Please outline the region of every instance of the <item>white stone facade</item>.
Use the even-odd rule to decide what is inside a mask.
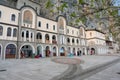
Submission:
[[[55,21],[38,16],[36,11],[31,7],[27,6],[22,6],[22,8],[18,9],[9,8],[9,7],[2,5],[0,5],[0,56],[2,59],[11,58],[23,58],[23,57],[27,58],[39,55],[41,57],[61,56],[67,56],[71,54],[78,56],[80,55],[87,54],[86,47],[87,47],[85,35],[85,29],[83,24],[81,24],[80,28],[78,28],[72,27],[67,25],[66,19],[62,16],[58,16],[56,20],[57,21]]]

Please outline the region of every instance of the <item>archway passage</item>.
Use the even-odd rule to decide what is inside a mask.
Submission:
[[[53,56],[58,56],[56,55],[57,53],[56,47],[53,47]]]
[[[42,46],[41,45],[37,47],[37,55],[39,55],[39,57],[42,57]]]
[[[65,49],[66,48],[62,47],[60,49],[60,56],[65,56]]]
[[[90,54],[93,55],[95,54],[95,49],[93,48],[91,48],[91,50]]]
[[[5,58],[15,58],[16,52],[16,46],[13,44],[8,44],[6,48],[6,53]]]
[[[51,53],[50,51],[50,47],[48,46],[46,46],[45,52],[45,56],[48,57],[50,57]]]
[[[23,45],[21,49],[20,52],[21,50],[20,56],[21,54],[21,58],[24,58],[22,57],[27,58],[32,58],[33,56],[33,50],[31,46],[29,45],[24,45],[24,47]]]

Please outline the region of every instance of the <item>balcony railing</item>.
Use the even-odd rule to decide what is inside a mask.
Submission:
[[[50,41],[49,40],[45,40],[45,43],[50,43]]]
[[[53,44],[57,44],[57,41],[55,40],[52,41]]]

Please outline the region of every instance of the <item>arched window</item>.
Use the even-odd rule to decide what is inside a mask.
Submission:
[[[0,37],[3,33],[3,28],[4,27],[0,26]]]
[[[24,37],[24,32],[22,32],[22,37]]]
[[[33,34],[31,32],[31,38],[33,38]]]
[[[56,40],[56,36],[54,34],[52,37],[52,40]]]
[[[79,41],[79,40],[77,39],[76,41],[78,45]]]
[[[38,26],[39,27],[41,27],[41,21],[39,21]]]
[[[47,30],[49,27],[48,22],[46,25]]]
[[[29,38],[29,31],[26,31],[26,38]]]
[[[45,36],[45,40],[49,40],[49,35],[47,33]]]
[[[0,13],[0,19],[2,15],[2,14],[1,10]]]
[[[28,10],[27,9],[24,13],[23,20],[24,23],[32,24],[33,17],[32,13]]]
[[[14,15],[16,14],[12,14],[11,17],[11,21],[15,21],[16,16]]]
[[[16,37],[17,35],[17,31],[16,27],[13,31],[13,37]]]
[[[72,43],[74,43],[74,37],[72,40]]]
[[[10,26],[7,30],[7,36],[11,36],[11,29]]]
[[[37,38],[38,39],[42,39],[42,37],[41,33],[37,33],[36,39]]]
[[[70,43],[70,39],[68,38],[67,37],[67,42]]]

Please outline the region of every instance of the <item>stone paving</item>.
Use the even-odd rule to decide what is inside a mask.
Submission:
[[[120,71],[120,62],[116,64],[100,72],[99,72],[92,76],[84,80],[120,80],[120,73],[119,75]]]
[[[88,69],[92,67],[106,63],[114,60],[120,58],[117,56],[82,56],[78,57],[61,57],[49,58],[33,59],[23,59],[19,60],[13,59],[4,60],[0,60],[0,70],[7,70],[5,71],[0,71],[0,80],[72,80],[70,79],[59,79],[61,77],[65,77],[65,76],[70,78],[70,76],[78,73],[79,71]],[[59,59],[58,62],[54,62],[53,59]],[[59,64],[60,59],[63,63],[61,65],[61,61]],[[83,61],[79,63],[78,63],[79,61]],[[70,62],[74,64],[69,64]],[[64,62],[65,60],[65,64],[63,64]],[[68,64],[67,62],[68,59]],[[57,78],[58,76],[59,78]]]
[[[65,65],[52,62],[50,58],[45,58],[43,59],[28,59],[14,60],[10,60],[0,61],[0,69],[3,70],[1,69],[5,69],[8,71],[4,71],[0,72],[0,80],[49,80],[53,77],[59,75],[64,72],[64,71],[68,69],[68,65]]]

